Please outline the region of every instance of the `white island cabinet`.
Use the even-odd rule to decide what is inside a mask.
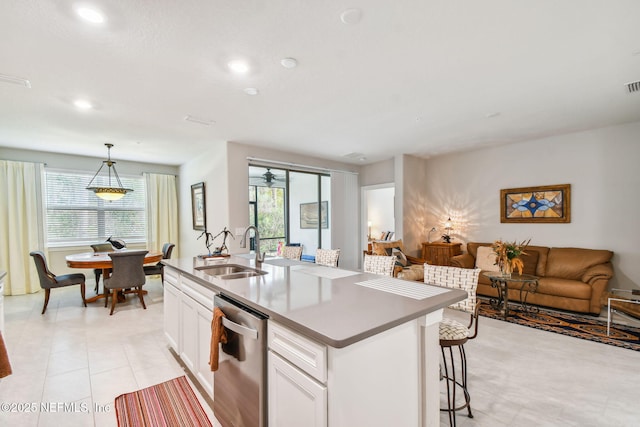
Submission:
[[[439,311],[419,320],[413,320],[343,348],[335,348],[316,342],[273,321],[268,322],[268,413],[270,426],[286,427],[309,426],[317,427],[384,426],[408,426],[439,425],[438,390],[427,390],[425,386],[428,377],[437,375],[438,353],[424,354],[424,338],[426,333],[432,333],[442,315]],[[423,417],[423,411],[431,412],[434,416]]]
[[[267,316],[266,359],[266,424],[272,427],[306,426],[329,427],[386,427],[390,426],[435,427],[439,425],[439,363],[438,326],[444,308],[466,297],[466,292],[384,278],[391,291],[375,290],[381,276],[289,261],[256,266],[254,261],[236,255],[224,260],[210,261],[192,258],[162,260],[165,265],[165,334],[169,343],[189,370],[213,398],[213,384],[216,373],[211,373],[208,365],[211,336],[211,324],[214,295],[221,294]],[[261,270],[261,275],[233,279],[213,276],[204,270],[218,264],[233,264]],[[398,289],[412,288],[410,297],[399,293]]]
[[[210,397],[213,397],[213,386],[214,376],[210,369],[209,360],[211,333],[211,324],[213,313],[213,299],[215,292],[175,270],[165,266],[164,295],[164,324],[165,334],[170,346],[176,353],[206,391]]]

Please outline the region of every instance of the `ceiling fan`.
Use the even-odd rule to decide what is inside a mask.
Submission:
[[[266,172],[260,175],[256,176],[249,176],[254,180],[259,180],[259,184],[257,181],[256,185],[262,184],[270,188],[275,184],[278,184],[284,181],[279,177],[271,171],[271,168],[266,168]],[[282,185],[277,185],[280,186]]]

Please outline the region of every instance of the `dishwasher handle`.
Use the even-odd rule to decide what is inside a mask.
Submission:
[[[226,328],[243,336],[256,340],[258,339],[258,331],[244,326],[236,323],[230,320],[225,317],[222,318],[222,323]]]

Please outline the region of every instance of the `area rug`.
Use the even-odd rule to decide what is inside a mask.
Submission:
[[[116,417],[119,427],[138,427],[142,426],[163,427],[186,426],[212,426],[211,423],[190,386],[185,375],[156,385],[133,392],[120,395],[115,400]]]
[[[541,308],[538,313],[528,313],[515,305],[510,305],[509,315],[506,321],[517,324],[588,340],[633,350],[640,351],[640,328],[611,323],[610,336],[607,336],[607,322],[591,316],[548,310]],[[486,300],[479,307],[479,314],[488,317],[500,320],[505,320],[502,314],[491,306]]]

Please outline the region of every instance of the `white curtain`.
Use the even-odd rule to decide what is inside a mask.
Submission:
[[[166,175],[160,174],[144,173],[147,196],[147,248],[161,250],[163,244],[169,242],[177,245],[179,236],[178,215],[178,204],[176,178],[174,175]],[[173,251],[172,256],[177,256],[180,247],[176,246]]]
[[[40,226],[38,221],[39,213],[39,197],[40,181],[44,168],[43,164],[28,163],[0,160],[0,270],[5,270],[7,274],[5,281],[5,295],[21,295],[40,291],[39,281],[30,252],[39,249]]]
[[[360,260],[362,256],[361,248],[359,247],[360,237],[359,216],[360,208],[358,179],[358,175],[354,173],[331,171],[331,197],[332,203],[331,216],[332,248],[340,248],[340,258],[339,265],[344,268],[351,269],[358,269]]]

